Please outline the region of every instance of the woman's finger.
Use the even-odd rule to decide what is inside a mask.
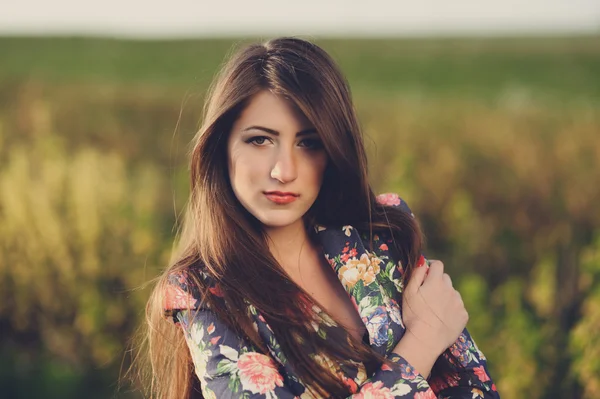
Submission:
[[[442,262],[438,260],[434,260],[436,261],[431,261],[429,267],[428,278],[432,278],[437,277],[441,278],[444,272],[444,266]]]
[[[416,293],[419,288],[423,283],[426,276],[427,270],[428,268],[425,259],[422,255],[413,271],[409,281],[406,288],[406,292],[412,294]]]
[[[450,287],[453,287],[451,277],[446,273],[445,272],[442,276],[442,280]]]

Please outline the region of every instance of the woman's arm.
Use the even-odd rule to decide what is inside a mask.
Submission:
[[[248,342],[237,335],[217,318],[216,314],[209,310],[185,310],[177,313],[176,317],[183,329],[195,368],[196,374],[200,381],[204,398],[224,398],[243,397],[251,399],[260,398],[294,398],[300,396],[303,392],[293,392],[285,380],[283,368],[269,356],[255,350]],[[366,382],[359,386],[354,385],[355,393],[349,397],[354,399],[380,395],[401,399],[416,398],[435,399],[436,395],[422,375],[418,373],[412,365],[399,354],[393,353],[388,357],[397,367],[382,366]]]
[[[405,334],[393,351],[399,354],[424,375],[429,375],[432,368],[438,357],[444,357],[449,364],[458,360],[464,368],[453,367],[453,370],[443,374],[433,373],[427,379],[436,397],[444,399],[453,398],[457,399],[462,398],[467,399],[479,398],[500,399],[499,395],[487,369],[485,356],[481,353],[465,327],[465,329],[455,343],[446,350],[439,356],[434,354],[415,336],[409,333]]]
[[[453,288],[451,279],[444,271],[444,265],[438,261],[432,261],[430,266],[416,268],[402,295],[403,320],[407,330],[404,337],[393,351],[404,353],[407,360],[412,362],[422,374],[429,375],[434,363],[441,356],[451,367],[442,375],[435,373],[427,379],[439,398],[500,398],[487,369],[486,358],[477,346],[466,328],[468,317],[459,293]],[[414,215],[406,203],[396,194],[391,193],[378,196],[378,201],[385,205],[397,207],[413,217]],[[422,256],[418,266],[425,266],[426,260]]]

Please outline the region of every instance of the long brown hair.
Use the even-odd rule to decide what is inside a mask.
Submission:
[[[149,373],[152,383],[145,385],[152,397],[173,399],[200,397],[199,385],[181,329],[163,317],[163,294],[168,274],[186,269],[203,294],[203,298],[224,322],[260,349],[266,349],[253,327],[247,310],[248,302],[259,310],[271,327],[287,359],[302,382],[318,395],[343,398],[351,393],[337,374],[318,364],[304,349],[307,342],[319,353],[342,365],[352,361],[372,365],[381,363],[384,359],[367,346],[349,336],[326,341],[320,338],[310,323],[316,318],[307,302],[314,303],[313,299],[289,278],[270,252],[260,224],[237,200],[229,182],[226,143],[231,126],[251,97],[260,91],[267,90],[291,100],[315,127],[319,134],[329,158],[319,197],[304,218],[307,229],[312,233],[315,223],[326,225],[350,225],[368,230],[387,229],[395,240],[394,250],[405,268],[404,279],[408,278],[421,253],[422,235],[417,224],[410,216],[396,208],[379,206],[367,179],[367,159],[362,137],[347,82],[331,57],[317,45],[298,38],[279,38],[260,44],[248,45],[235,54],[223,68],[211,88],[205,105],[203,123],[193,141],[190,166],[191,191],[178,243],[171,263],[157,282],[146,308],[148,354],[151,366]],[[196,272],[200,269],[220,285],[225,305],[217,305]],[[307,301],[280,299],[302,297]],[[302,337],[302,346],[297,337]]]

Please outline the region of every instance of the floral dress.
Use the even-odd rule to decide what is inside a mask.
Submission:
[[[383,233],[374,234],[374,252],[367,251],[364,244],[368,242],[367,234],[359,231],[351,226],[333,227],[316,226],[316,232],[325,256],[352,300],[366,328],[365,338],[372,349],[399,366],[392,368],[384,364],[368,376],[363,364],[357,363],[355,368],[346,366],[342,369],[320,354],[311,355],[315,360],[334,369],[353,393],[350,398],[375,398],[380,399],[403,398],[419,399],[450,398],[500,398],[486,366],[486,358],[465,328],[459,339],[440,356],[448,357],[452,353],[463,367],[456,367],[453,375],[432,375],[427,378],[417,372],[407,360],[392,351],[405,332],[402,320],[402,265],[390,254],[391,238]],[[197,308],[199,295],[188,282],[186,272],[170,275],[166,296],[165,313],[183,329],[204,398],[314,398],[295,374],[281,350],[276,337],[258,309],[250,305],[248,309],[256,329],[268,349],[268,353],[262,353],[224,324],[210,308]],[[382,194],[376,198],[385,205],[397,206],[414,216],[404,201],[395,194]],[[327,336],[329,329],[341,328],[330,319],[324,325],[314,326],[318,333]],[[219,291],[217,284],[209,290],[218,297]],[[314,306],[316,312],[322,311]]]

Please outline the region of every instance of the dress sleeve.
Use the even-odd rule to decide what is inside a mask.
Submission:
[[[172,320],[175,324],[179,323],[178,314],[184,310],[193,310],[197,309],[201,306],[208,306],[201,303],[201,296],[199,291],[195,284],[194,285],[187,269],[182,271],[172,272],[167,276],[167,281],[164,288],[163,307],[163,313],[165,317]],[[204,280],[208,279],[208,276],[204,275],[200,272],[198,272]]]
[[[467,329],[465,328],[454,344],[441,354],[452,367],[452,370],[442,375],[434,373],[427,379],[437,398],[444,399],[476,399],[480,398],[489,399],[500,399],[499,394],[487,368],[487,360],[485,356],[479,349]],[[408,205],[396,193],[388,193],[377,196],[378,202],[384,205],[395,206],[415,217]]]
[[[499,399],[500,396],[492,379],[487,368],[487,364],[485,356],[479,349],[466,328],[465,328],[455,343],[451,346],[441,355],[453,366],[452,371],[442,374],[434,374],[430,377],[429,381],[432,387],[440,399],[465,398],[470,398]],[[455,364],[457,358],[460,365]]]
[[[283,367],[269,356],[256,350],[253,346],[230,329],[209,309],[179,311],[176,317],[183,329],[197,376],[200,382],[204,398],[282,398],[313,397],[307,394],[304,396],[304,388],[296,386],[297,390],[285,382]],[[435,399],[436,395],[426,380],[419,374],[400,355],[392,354],[389,358],[397,367],[382,366],[369,379],[359,386],[348,383],[349,389],[354,393],[347,398],[355,399],[371,397],[379,397],[403,399]]]

